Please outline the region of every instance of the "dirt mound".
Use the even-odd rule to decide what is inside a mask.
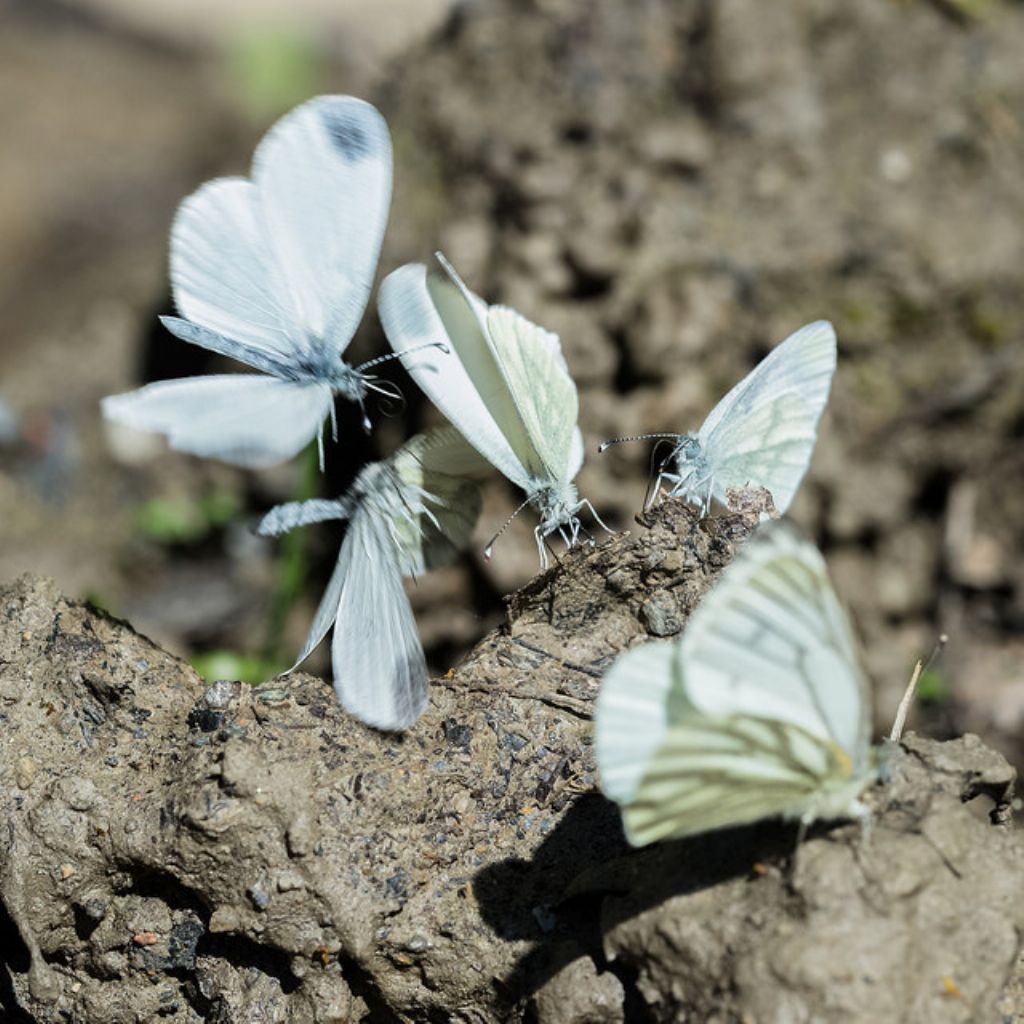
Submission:
[[[795,830],[770,823],[630,853],[615,808],[596,793],[589,720],[600,671],[619,650],[646,635],[675,633],[752,524],[740,514],[699,523],[686,508],[668,502],[645,528],[593,550],[580,550],[512,598],[507,626],[487,636],[452,677],[434,681],[429,711],[405,737],[381,736],[343,714],[326,684],[302,674],[258,689],[225,681],[208,687],[188,668],[121,623],[61,597],[44,581],[27,577],[0,593],[0,783],[8,824],[0,850],[0,944],[5,971],[0,1003],[14,1020],[94,1022],[167,1021],[643,1021],[698,1020],[959,1021],[992,1019],[997,1000],[1009,1014],[1018,1006],[1007,988],[1024,930],[1024,846],[1006,822],[1014,771],[971,736],[945,745],[911,738],[892,757],[889,782],[868,794],[877,811],[870,839],[853,826],[819,830],[790,866]],[[964,801],[976,798],[992,806],[991,823]]]

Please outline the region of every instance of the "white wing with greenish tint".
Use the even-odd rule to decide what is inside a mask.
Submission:
[[[527,443],[519,454],[524,466],[534,478],[564,485],[572,480],[569,471],[578,414],[578,397],[575,385],[554,354],[560,352],[557,336],[532,323],[514,310],[504,306],[491,306],[487,316],[487,333],[517,411],[525,428]]]
[[[451,563],[460,551],[468,545],[477,521],[481,502],[479,489],[475,481],[490,471],[489,464],[453,427],[435,429],[410,439],[391,459],[403,487],[407,512],[414,508],[413,501],[422,502],[422,509],[410,518],[395,517],[400,566],[404,575],[414,577]]]
[[[785,522],[762,526],[728,567],[690,619],[679,642],[649,644],[623,654],[606,674],[598,700],[595,729],[598,764],[604,791],[621,805],[628,838],[636,845],[780,815],[806,818],[857,817],[864,811],[856,798],[874,774],[869,744],[868,691],[850,626],[829,582],[819,551]]]
[[[529,439],[491,348],[487,343],[481,323],[486,316],[486,304],[451,281],[429,274],[422,264],[408,264],[391,273],[382,283],[378,298],[380,317],[389,342],[414,380],[454,426],[496,468],[520,488],[527,489],[531,479],[519,453],[529,447]]]
[[[725,504],[727,489],[748,486],[764,486],[771,492],[776,509],[783,514],[788,508],[809,465],[817,437],[817,425],[827,401],[836,364],[836,336],[831,324],[823,320],[804,326],[772,350],[759,365],[725,395],[708,416],[697,437],[714,476],[714,497]]]
[[[761,527],[729,566],[690,619],[680,642],[680,655],[687,696],[700,711],[714,715],[751,714],[792,723],[848,752],[858,770],[867,758],[869,735],[869,690],[850,625],[830,583],[825,562],[818,549],[787,522],[781,521]]]

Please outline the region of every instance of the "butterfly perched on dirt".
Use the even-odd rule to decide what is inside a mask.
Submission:
[[[667,456],[661,460],[647,506],[657,499],[665,482],[670,496],[680,496],[708,512],[713,498],[725,505],[727,490],[763,486],[770,492],[780,516],[788,509],[808,467],[817,437],[817,425],[827,401],[837,358],[835,331],[827,321],[818,321],[801,328],[782,342],[716,404],[697,433],[664,433],[612,439],[601,444],[599,451],[621,442],[654,438],[669,440],[673,447]]]
[[[622,654],[604,676],[595,711],[595,744],[601,787],[620,806],[628,840],[635,846],[781,815],[808,823],[819,819],[866,818],[868,812],[858,796],[876,777],[875,757],[870,745],[869,690],[850,624],[833,590],[820,551],[786,522],[776,521],[760,526],[690,617],[678,641],[645,643]]]
[[[541,567],[547,567],[546,539],[556,532],[570,548],[584,529],[578,514],[586,508],[603,527],[588,499],[580,499],[574,482],[583,462],[583,440],[577,424],[578,396],[556,334],[539,327],[508,306],[488,304],[468,289],[442,254],[437,254],[445,274],[430,274],[422,264],[408,264],[391,273],[382,284],[379,297],[380,316],[389,341],[416,382],[444,414],[492,465],[526,493],[526,501],[540,514],[535,536]],[[484,553],[489,557],[493,539]]]

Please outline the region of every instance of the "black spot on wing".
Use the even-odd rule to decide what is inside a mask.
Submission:
[[[369,156],[372,150],[370,135],[351,113],[328,108],[321,112],[321,120],[332,144],[339,153],[349,162],[355,162]]]

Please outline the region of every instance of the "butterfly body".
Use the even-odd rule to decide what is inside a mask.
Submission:
[[[709,511],[715,488],[714,471],[711,463],[704,453],[698,435],[689,433],[675,436],[673,449],[663,461],[662,466],[674,465],[674,472],[659,468],[658,479],[670,484],[669,497],[682,497],[691,503],[700,507],[705,514]],[[657,494],[659,487],[653,493]]]

